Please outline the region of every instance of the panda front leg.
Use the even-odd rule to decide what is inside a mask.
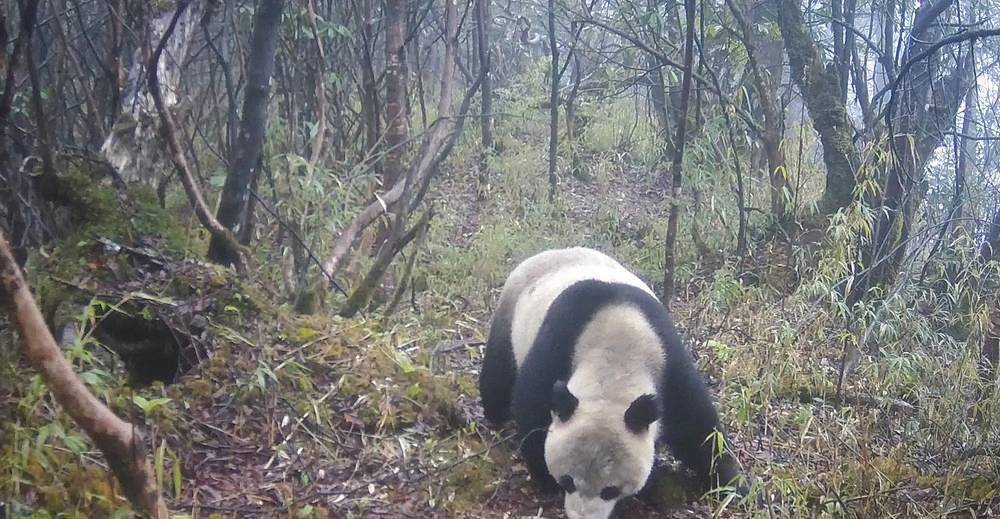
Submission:
[[[545,457],[545,443],[552,417],[551,411],[552,387],[555,381],[551,379],[554,372],[545,370],[530,353],[515,384],[512,400],[512,409],[517,426],[521,453],[533,481],[543,493],[557,493],[560,488],[554,477],[550,474]]]
[[[545,428],[536,429],[525,432],[521,438],[521,452],[532,480],[538,487],[541,492],[548,494],[553,494],[559,492],[560,488],[556,480],[549,472],[544,455],[544,445],[547,432]]]
[[[505,317],[504,313],[498,312],[491,326],[479,379],[480,394],[485,417],[493,426],[501,426],[511,418],[511,399],[517,371],[511,340],[510,325],[510,317]]]
[[[737,461],[729,450],[731,446],[723,431],[718,415],[707,388],[692,362],[680,355],[687,355],[681,351],[673,356],[674,362],[668,363],[663,392],[663,438],[668,445],[673,456],[698,474],[700,482],[704,488],[711,489],[731,484],[740,473]],[[719,450],[718,434],[724,439],[724,449]]]

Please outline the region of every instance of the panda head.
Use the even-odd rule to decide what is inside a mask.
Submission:
[[[655,454],[656,422],[660,414],[656,395],[644,394],[624,403],[610,399],[580,401],[570,391],[565,382],[559,381],[554,385],[551,405],[552,419],[545,442],[545,458],[549,471],[565,492],[565,512],[569,519],[608,519],[619,499],[635,494],[644,486],[652,469]]]

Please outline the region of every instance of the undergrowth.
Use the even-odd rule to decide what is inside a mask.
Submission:
[[[213,287],[226,286],[224,303],[203,309],[203,327],[212,349],[173,384],[127,385],[126,366],[88,331],[115,302],[80,295],[80,286],[99,292],[117,285],[110,268],[124,272],[135,266],[109,260],[97,237],[130,242],[126,228],[90,223],[48,254],[33,257],[28,269],[42,304],[84,332],[63,349],[89,388],[117,412],[147,430],[158,480],[176,516],[355,517],[535,515],[540,505],[505,431],[483,430],[475,382],[490,313],[505,277],[517,262],[546,248],[586,244],[612,254],[656,288],[662,276],[666,205],[656,184],[664,168],[654,126],[627,101],[581,103],[582,147],[588,180],[574,179],[561,161],[559,195],[550,202],[545,171],[544,62],[500,92],[496,133],[503,153],[491,159],[488,186],[470,181],[479,158],[476,134],[467,130],[431,192],[438,211],[414,272],[422,287],[390,317],[372,307],[359,319],[293,315],[287,295],[289,252],[260,239],[257,275],[242,282],[223,270],[185,261],[196,273],[185,284],[151,285],[150,299],[189,302]],[[848,306],[843,297],[853,239],[870,227],[872,215],[856,206],[834,217],[822,243],[777,237],[759,214],[751,219],[753,246],[744,262],[732,258],[736,222],[735,199],[715,196],[686,204],[678,244],[682,295],[672,309],[713,389],[753,489],[748,504],[721,513],[713,497],[680,507],[631,504],[633,516],[912,517],[983,514],[996,509],[1000,471],[997,454],[1000,405],[990,392],[997,381],[982,380],[976,359],[996,298],[983,296],[997,266],[980,266],[961,241],[922,278],[871,302]],[[0,330],[0,498],[17,517],[118,517],[128,510],[92,445],[53,403],[40,379],[18,358],[9,326]],[[319,251],[329,245],[329,228],[340,228],[365,200],[371,173],[330,165],[310,169],[300,157],[272,154],[274,199],[291,198],[282,211]],[[174,192],[165,211],[147,193],[138,195],[141,229],[154,249],[179,259],[201,257],[206,242]],[[734,158],[718,155],[719,121],[708,121],[685,157],[686,182],[709,193],[729,193],[735,159],[748,162],[742,145]],[[789,180],[804,194],[794,204],[806,219],[818,179],[815,158],[805,157]],[[746,167],[750,205],[761,208],[767,201],[766,178]],[[698,252],[691,223],[695,220],[709,252]],[[815,137],[796,128],[791,133],[810,147]],[[544,502],[546,516],[558,516],[560,507]],[[104,192],[101,207],[116,207],[117,201]],[[279,137],[291,130],[278,123],[270,131]]]

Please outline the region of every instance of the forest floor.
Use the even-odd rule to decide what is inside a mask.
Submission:
[[[500,432],[485,428],[475,382],[490,315],[489,297],[462,296],[418,304],[382,321],[373,315],[353,320],[324,316],[296,316],[269,300],[265,287],[238,280],[231,272],[198,262],[173,259],[157,251],[155,241],[146,249],[112,249],[92,238],[75,245],[83,259],[54,278],[68,299],[87,304],[49,312],[79,312],[84,335],[67,352],[93,390],[108,400],[116,411],[144,427],[153,445],[156,468],[172,511],[192,516],[287,517],[561,517],[561,498],[541,496],[531,484],[515,450],[512,424]],[[0,384],[0,406],[12,426],[1,429],[4,460],[11,461],[4,489],[15,517],[47,511],[98,516],[120,511],[123,503],[112,495],[101,458],[49,401],[27,370],[18,369],[10,383]],[[441,230],[455,254],[474,245],[486,219],[507,209],[478,201],[474,184],[450,177],[443,180],[437,196],[455,220],[440,220]],[[674,501],[669,512],[657,511],[657,498],[627,500],[619,507],[623,517],[702,517],[710,507],[692,494]],[[566,218],[590,222],[597,210],[591,201],[601,195],[591,183],[569,180],[564,188]],[[637,180],[622,177],[612,194],[630,213],[659,214],[660,209]],[[125,356],[125,365],[106,351],[132,352],[142,340],[163,342],[178,351],[161,359]],[[172,383],[146,383],[176,366],[183,374]],[[620,219],[625,227],[642,227],[625,213]],[[37,436],[51,419],[57,425],[49,435]],[[18,451],[25,439],[32,438],[37,448]],[[134,390],[124,382],[145,377]],[[675,476],[682,486],[686,475],[678,472]]]
[[[562,517],[560,496],[541,496],[531,484],[516,452],[512,424],[495,433],[486,427],[474,388],[491,309],[479,298],[470,296],[425,312],[442,325],[431,340],[421,328],[427,325],[417,313],[387,323],[320,317],[289,317],[276,321],[244,316],[245,326],[232,349],[214,357],[165,391],[167,396],[193,410],[168,419],[177,436],[165,435],[172,451],[180,453],[183,492],[173,500],[179,511],[232,513],[241,516],[273,516],[286,513],[335,517]],[[503,209],[477,201],[475,185],[458,178],[445,178],[437,198],[455,206],[442,209],[441,213],[461,216],[442,229],[453,248],[468,248],[476,239],[483,220]],[[680,487],[643,500],[632,498],[620,505],[620,517],[706,517],[712,506],[685,488],[687,474],[667,472],[666,478]],[[572,180],[563,186],[568,218],[583,222],[594,219],[595,186]],[[614,196],[633,213],[658,215],[655,198],[645,196],[639,178],[623,178]],[[269,380],[252,380],[267,366]],[[657,501],[671,500],[669,510],[658,510]],[[625,226],[642,226],[623,214]],[[240,388],[255,384],[245,396]]]
[[[377,310],[355,319],[294,315],[274,298],[266,281],[241,280],[229,271],[197,262],[165,258],[153,241],[147,249],[116,249],[87,236],[33,264],[32,282],[43,284],[42,297],[68,303],[49,312],[75,315],[84,334],[65,349],[88,385],[120,414],[145,428],[158,477],[176,517],[563,517],[560,499],[541,497],[530,483],[512,440],[513,427],[493,432],[484,425],[475,382],[493,302],[505,276],[517,261],[545,247],[594,243],[634,266],[646,279],[658,279],[654,258],[665,208],[652,182],[640,172],[620,169],[588,181],[564,179],[558,205],[536,210],[530,200],[493,196],[481,203],[468,176],[454,171],[442,178],[435,195],[439,209],[427,255],[420,263],[429,287],[392,316],[382,317]],[[893,453],[904,437],[900,424],[914,412],[913,404],[896,399],[890,407],[848,408],[831,400],[840,342],[811,340],[824,323],[811,305],[788,306],[772,296],[763,297],[720,273],[695,271],[672,309],[715,393],[722,393],[720,406],[740,459],[760,495],[767,495],[771,510],[721,509],[719,501],[692,493],[683,471],[667,471],[651,496],[627,499],[619,507],[619,517],[652,518],[727,516],[934,516],[997,512],[996,466],[980,459],[980,471],[937,468]],[[15,516],[104,517],[121,514],[125,504],[112,488],[100,456],[50,400],[39,380],[4,346],[0,356],[0,412],[0,499]],[[126,372],[151,377],[176,367],[183,373],[174,383],[128,386]],[[159,359],[137,356],[145,341],[161,341],[176,353]],[[757,261],[776,262],[773,251],[760,250]],[[76,257],[70,266],[53,266],[60,255]],[[784,314],[794,314],[792,327],[778,328]],[[127,353],[125,366],[107,349]],[[10,345],[10,332],[1,328],[3,345]]]

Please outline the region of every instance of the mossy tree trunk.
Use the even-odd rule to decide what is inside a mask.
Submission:
[[[260,155],[266,131],[269,84],[274,68],[278,36],[280,31],[284,0],[260,0],[255,12],[247,68],[247,82],[239,130],[237,135],[229,170],[224,184],[217,213],[217,219],[225,228],[243,237],[242,244],[247,245],[252,234],[247,227],[253,225],[251,197],[251,190],[256,184],[256,179],[259,174]],[[226,265],[233,265],[239,262],[239,252],[231,248],[226,240],[214,235],[209,243],[208,256],[210,260]]]
[[[853,142],[853,132],[841,93],[839,77],[834,69],[826,66],[819,48],[807,30],[799,0],[776,0],[779,25],[787,54],[792,78],[802,95],[823,147],[823,158],[827,169],[825,187],[820,209],[825,213],[833,213],[846,206],[852,201],[857,182],[856,173],[859,163],[859,154]]]
[[[169,110],[178,104],[180,96],[180,81],[183,74],[181,64],[185,62],[203,9],[209,2],[195,2],[188,8],[184,9],[181,17],[175,21],[173,3],[160,2],[155,7],[156,12],[141,35],[147,41],[138,43],[125,73],[125,86],[121,89],[120,106],[115,109],[118,117],[102,145],[100,151],[121,178],[127,181],[140,180],[152,183],[151,173],[157,171],[156,165],[160,163],[164,146],[156,130],[158,118],[157,109],[148,89],[147,59],[142,50],[156,46],[166,33],[169,25],[173,22],[173,27],[165,44],[165,51],[171,59],[159,60],[157,73],[163,105]],[[110,20],[119,19],[121,15],[109,15]]]

